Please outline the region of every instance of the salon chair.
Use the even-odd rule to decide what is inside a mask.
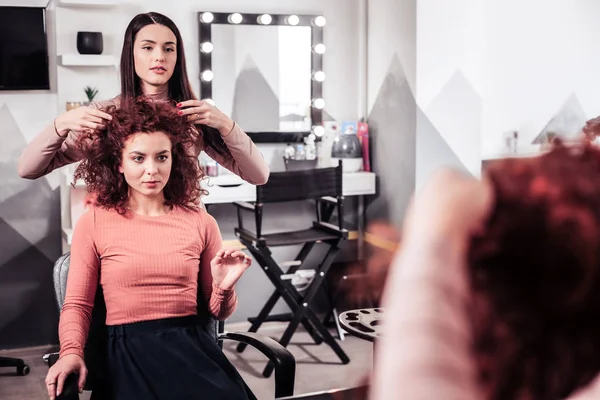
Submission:
[[[0,357],[0,368],[5,367],[15,367],[18,375],[23,376],[27,375],[30,371],[30,367],[22,359],[6,357]]]
[[[253,346],[268,358],[275,366],[275,398],[279,398],[292,395],[294,388],[296,363],[293,355],[284,347],[272,339],[258,334],[243,332],[230,333],[222,331],[224,324],[219,324],[213,317],[206,317],[206,329],[214,333],[215,341],[220,343],[224,340],[233,340]],[[103,353],[107,337],[106,316],[106,309],[102,290],[99,286],[96,295],[88,338],[84,350],[84,357],[88,373],[84,390],[92,390],[92,399],[97,398],[94,394],[94,389],[101,390],[102,375],[104,366],[103,361]],[[70,261],[70,253],[66,253],[56,261],[53,271],[53,278],[58,306],[61,310],[64,302]],[[58,399],[65,400],[72,400],[79,399],[77,385],[77,376],[73,374],[67,378],[63,392]],[[59,353],[44,354],[44,359],[50,367],[59,359]],[[255,397],[246,385],[246,390],[251,398]],[[204,299],[199,299],[199,304],[204,304]]]
[[[343,216],[342,163],[336,167],[271,173],[267,183],[256,187],[256,203],[236,202],[238,223],[235,233],[239,240],[251,253],[276,289],[253,321],[248,332],[257,332],[262,323],[267,320],[271,311],[281,297],[293,312],[291,320],[279,341],[282,346],[287,346],[298,327],[301,323],[317,344],[324,342],[331,347],[342,363],[347,364],[350,359],[327,329],[314,311],[312,302],[326,280],[326,276],[343,241],[348,238],[348,232],[343,226]],[[264,204],[273,203],[296,202],[307,201],[314,202],[316,206],[316,219],[309,227],[299,230],[271,233],[265,233],[262,228]],[[311,266],[314,272],[312,280],[300,291],[292,284],[288,278],[299,271],[308,255],[317,243],[325,244],[329,248],[320,263]],[[271,247],[302,246],[294,261],[279,264],[272,256]],[[251,212],[254,217],[256,230],[252,231],[243,225],[242,211]],[[269,377],[275,366],[269,362],[263,372],[263,376]],[[338,223],[334,225],[328,221],[336,210]],[[242,352],[246,346],[243,342],[237,346],[238,352]],[[289,268],[284,272],[282,268]]]

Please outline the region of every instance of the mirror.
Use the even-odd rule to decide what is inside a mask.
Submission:
[[[324,75],[322,71],[322,59],[325,48],[322,43],[322,28],[325,18],[318,16],[309,16],[198,12],[200,37],[200,86],[202,99],[210,99],[222,111],[231,117],[256,142],[289,142],[300,141],[311,132],[320,133],[322,128],[322,110],[325,104],[321,98]]]
[[[278,131],[301,132],[311,130],[311,27],[242,25],[215,25],[212,29],[212,67],[214,72],[212,99],[219,108],[239,124],[245,131],[256,132],[274,132]]]

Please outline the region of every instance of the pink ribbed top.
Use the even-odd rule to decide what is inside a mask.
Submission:
[[[116,325],[164,318],[194,315],[197,311],[197,297],[200,289],[209,306],[209,312],[217,319],[225,319],[233,313],[237,304],[237,297],[234,290],[223,290],[213,284],[210,263],[222,246],[222,239],[215,219],[202,210],[190,210],[176,206],[170,213],[160,216],[146,216],[134,214],[123,216],[114,211],[101,208],[92,208],[78,220],[73,235],[70,266],[65,300],[60,318],[59,331],[61,355],[76,354],[83,356],[83,349],[88,334],[92,310],[98,282],[102,285],[107,309],[106,325]]]

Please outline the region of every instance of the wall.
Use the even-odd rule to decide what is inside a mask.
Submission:
[[[98,100],[111,98],[119,92],[117,66],[97,68],[56,66],[56,54],[76,53],[76,32],[80,30],[104,32],[104,54],[120,55],[123,34],[130,19],[139,12],[156,11],[170,16],[181,29],[188,55],[188,69],[194,90],[198,92],[199,84],[198,47],[196,11],[224,11],[323,14],[327,19],[324,41],[327,47],[324,69],[328,77],[323,89],[328,113],[339,119],[355,119],[357,115],[357,48],[358,36],[355,28],[357,16],[356,0],[317,1],[268,0],[250,3],[240,0],[208,0],[198,3],[191,0],[179,0],[177,6],[158,0],[130,0],[121,7],[104,9],[56,8],[51,0],[48,17],[52,90],[45,92],[0,93],[0,133],[3,145],[0,154],[4,155],[0,169],[0,348],[56,343],[56,327],[58,316],[53,295],[51,276],[52,263],[61,253],[60,211],[57,171],[37,181],[23,181],[16,174],[17,159],[25,145],[55,117],[58,112],[63,112],[67,101],[86,101],[83,89],[87,85],[99,88]],[[240,281],[240,307],[230,321],[239,321],[256,314],[269,295],[272,287],[262,271],[255,267]],[[214,206],[211,211],[219,220],[225,239],[233,238],[234,210],[231,205]],[[289,228],[290,224],[306,223],[305,216],[314,214],[311,209],[281,208],[278,212],[295,214],[294,218],[281,225],[282,219],[277,217],[266,229]],[[274,171],[282,168],[281,145],[260,145],[261,150]],[[284,259],[294,256],[292,251],[278,253]],[[16,0],[10,0],[9,5],[23,4]],[[286,306],[279,304],[276,310],[285,310]]]
[[[367,81],[367,96],[368,118],[372,149],[373,169],[378,175],[378,194],[368,207],[368,218],[388,220],[399,226],[415,186],[416,159],[415,154],[417,113],[414,92],[416,88],[417,67],[416,62],[416,22],[417,4],[416,0],[370,0],[367,5],[368,25],[367,46],[368,50]]]
[[[378,174],[378,194],[369,207],[368,219],[385,219],[400,227],[412,194],[434,170],[442,166],[455,166],[478,176],[480,169],[480,146],[483,73],[482,15],[483,10],[481,1],[463,0],[448,2],[441,0],[369,0],[368,5],[368,100],[370,133],[372,138],[374,171]]]
[[[418,0],[417,23],[417,104],[418,108],[416,157],[417,161],[416,180],[417,191],[432,172],[442,166],[452,166],[463,170],[476,176],[480,175],[481,159],[481,135],[484,77],[484,2],[480,0],[458,0],[450,2],[439,0]]]
[[[548,130],[571,136],[577,133],[586,120],[600,114],[600,102],[597,95],[600,83],[596,76],[600,66],[600,56],[594,51],[596,38],[600,32],[596,22],[600,9],[600,4],[589,0],[566,1],[562,0],[519,2],[515,0],[505,1],[459,0],[451,2],[440,0],[391,1],[371,0],[369,4],[369,39],[368,96],[371,126],[374,131],[375,162],[381,179],[380,195],[370,216],[388,215],[395,221],[401,220],[406,206],[406,195],[414,175],[413,187],[417,189],[432,172],[442,166],[454,166],[478,177],[481,171],[481,160],[506,153],[505,136],[508,131],[520,130],[518,152],[529,152],[539,148],[532,142],[539,141]],[[386,98],[388,110],[402,109],[401,104],[410,104],[410,96],[414,97],[416,117],[412,117],[412,110],[398,113],[377,111],[373,103],[381,100],[383,88],[397,84],[397,90]],[[414,156],[405,152],[405,148],[412,149],[412,142],[407,141],[414,126],[416,148]],[[411,92],[400,89],[405,80]],[[391,57],[396,57],[395,67],[390,62]],[[406,101],[402,102],[400,93],[405,93]],[[383,131],[379,119],[385,119]],[[392,152],[402,160],[393,160]]]
[[[521,2],[515,0],[485,1],[485,75],[482,150],[484,156],[498,154],[503,148],[503,132],[515,129],[520,130],[519,146],[524,149],[551,123],[549,128],[571,134],[578,130],[586,119],[600,115],[600,80],[597,75],[600,68],[600,55],[596,50],[600,28],[597,23],[600,12],[600,3],[589,0],[540,0]]]
[[[47,31],[49,39],[51,91],[0,92],[0,176],[0,349],[5,348],[52,342],[56,341],[58,312],[54,298],[51,271],[54,260],[60,256],[60,224],[58,182],[56,174],[52,174],[43,179],[32,181],[22,180],[17,173],[17,161],[25,145],[53,119],[57,109],[56,55],[54,36],[55,28],[54,17],[55,11],[52,1],[47,11]],[[38,1],[17,2],[3,0],[0,5],[45,6]]]

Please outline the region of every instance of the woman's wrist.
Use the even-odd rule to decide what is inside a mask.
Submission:
[[[219,130],[220,133],[222,137],[226,137],[233,132],[234,129],[236,125],[237,124],[233,121],[231,119],[229,123],[225,123]]]

